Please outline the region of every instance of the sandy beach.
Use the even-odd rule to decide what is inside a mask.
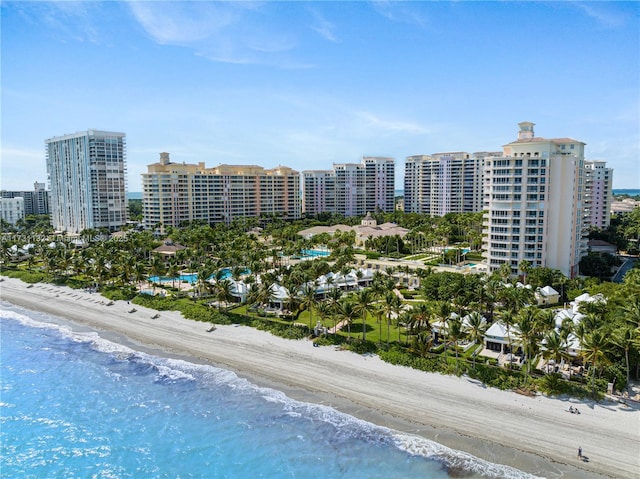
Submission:
[[[423,436],[455,449],[462,450],[489,461],[506,464],[538,476],[553,478],[640,478],[640,408],[636,405],[626,406],[618,403],[532,397],[487,388],[474,380],[421,372],[385,363],[375,356],[362,356],[328,347],[313,347],[309,340],[289,341],[248,327],[218,326],[214,332],[207,332],[207,324],[186,320],[177,312],[162,312],[154,319],[156,311],[119,301],[107,307],[108,300],[98,294],[45,284],[28,285],[18,280],[6,278],[0,284],[0,298],[13,304],[58,316],[108,335],[111,340],[115,333],[140,346],[157,353],[185,356],[227,368],[259,384],[282,390],[293,398],[327,405],[360,418],[394,429]],[[580,408],[581,415],[570,414],[566,410],[571,405]],[[588,461],[579,461],[576,454],[580,445]]]

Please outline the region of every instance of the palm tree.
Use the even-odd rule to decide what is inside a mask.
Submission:
[[[636,329],[640,332],[640,295],[633,295],[625,305],[621,308],[620,313],[623,318],[628,322]]]
[[[448,323],[447,332],[447,343],[453,345],[455,349],[456,365],[456,375],[458,371],[458,345],[461,340],[466,336],[465,332],[462,326],[462,321],[458,318],[451,318]],[[446,353],[445,355],[445,361],[446,359]]]
[[[433,345],[434,338],[432,334],[426,332],[422,332],[413,337],[413,342],[412,351],[420,357],[426,357],[429,353]]]
[[[335,287],[330,289],[328,295],[328,301],[330,306],[333,313],[332,315],[334,319],[333,329],[336,334],[336,317],[339,316],[340,306],[340,301],[343,295],[342,289]]]
[[[608,311],[608,304],[604,301],[586,301],[581,303],[578,307],[579,312],[587,316],[591,315],[594,322],[594,327],[599,327],[603,324]]]
[[[544,336],[544,342],[541,353],[547,364],[547,374],[548,372],[549,360],[554,360],[557,365],[565,359],[569,359],[569,356],[567,352],[567,344],[561,333],[554,329],[553,329]]]
[[[222,303],[226,303],[230,302],[233,297],[231,293],[231,282],[227,279],[222,279],[224,280],[217,281],[215,285],[216,296],[217,298],[219,312],[222,308]]]
[[[541,334],[544,335],[552,331],[555,327],[555,312],[550,309],[545,309],[543,310],[539,310],[536,319],[537,324],[536,325]]]
[[[150,266],[153,277],[154,275],[157,279],[157,282],[160,282],[162,275],[165,273],[166,269],[165,263],[158,257],[154,257]],[[155,282],[154,283],[154,291],[155,289]]]
[[[466,327],[469,340],[475,343],[482,342],[485,332],[487,328],[487,323],[480,313],[474,311],[468,316],[467,321]],[[476,354],[473,354],[473,364],[475,368]]]
[[[524,276],[523,278],[523,282],[526,286],[527,282],[527,277],[530,272],[531,272],[532,266],[530,261],[526,260],[522,260],[519,265],[519,270],[523,272]]]
[[[427,303],[420,303],[413,307],[410,312],[413,319],[412,323],[412,332],[419,334],[424,331],[428,331],[431,335],[431,327],[430,320],[432,315],[432,311]]]
[[[520,311],[517,316],[517,320],[516,324],[520,338],[524,355],[524,359],[526,366],[526,372],[529,373],[531,369],[530,364],[536,354],[539,342],[540,336],[537,326],[537,319],[538,309],[530,306]]]
[[[308,282],[303,286],[302,291],[300,307],[305,310],[309,310],[309,329],[312,330],[312,315],[313,309],[317,303],[316,296],[316,287],[315,282]]]
[[[141,289],[142,283],[145,279],[147,275],[146,267],[144,263],[140,262],[136,262],[133,267],[133,276],[134,280],[138,286],[139,291]]]
[[[387,346],[389,346],[389,342],[391,335],[391,319],[392,315],[395,315],[397,320],[400,316],[400,312],[402,311],[402,301],[393,291],[388,291],[384,296],[384,301],[383,308],[385,312],[387,319]],[[398,342],[400,342],[400,324],[398,321]]]
[[[323,324],[326,324],[327,319],[332,316],[332,308],[330,304],[326,302],[322,302],[318,303],[316,308],[317,308],[318,315]]]
[[[356,304],[351,300],[347,299],[341,302],[340,313],[341,318],[347,323],[348,333],[348,341],[352,340],[351,339],[351,325],[354,319],[358,317],[359,313],[357,309]]]
[[[197,272],[197,278],[196,287],[198,294],[202,294],[206,292],[210,292],[212,288],[212,285],[209,279],[213,274],[214,270],[214,265],[207,261],[200,266]]]
[[[511,310],[505,309],[499,312],[498,316],[500,321],[505,327],[507,338],[508,347],[510,356],[509,367],[512,368],[513,358],[511,329],[512,329],[516,321],[514,313]]]
[[[605,362],[607,359],[606,353],[608,350],[610,343],[608,336],[602,329],[597,329],[588,333],[587,333],[581,341],[581,354],[587,363],[591,363],[592,377],[592,395],[595,396],[595,383],[597,367],[599,362]]]
[[[625,355],[626,379],[627,388],[630,389],[630,373],[629,352],[636,341],[636,335],[634,334],[634,330],[631,325],[626,324],[614,330],[611,336],[611,343],[624,351]]]
[[[379,344],[383,343],[382,342],[382,320],[385,315],[386,311],[385,304],[380,302],[372,304],[372,314],[375,316],[379,326]]]
[[[363,337],[363,341],[366,341],[366,328],[367,330],[366,318],[368,313],[373,312],[373,295],[369,289],[365,289],[360,291],[359,291],[356,297],[356,309],[362,316]]]
[[[167,273],[171,279],[172,283],[172,287],[175,288],[175,281],[178,277],[180,273],[179,265],[178,264],[175,259],[176,258],[174,258],[169,261],[167,272]]]

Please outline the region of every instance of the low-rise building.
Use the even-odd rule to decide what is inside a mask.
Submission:
[[[15,197],[13,198],[0,198],[0,204],[1,216],[2,220],[7,222],[12,225],[14,225],[21,219],[25,218],[24,203],[24,198],[20,197]]]
[[[50,214],[50,209],[49,205],[50,199],[50,193],[45,188],[45,183],[34,182],[34,191],[15,191],[1,190],[1,198],[9,198],[22,197],[24,200],[24,212],[25,216],[30,215],[39,215]]]

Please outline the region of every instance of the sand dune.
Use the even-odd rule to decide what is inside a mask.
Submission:
[[[30,287],[17,280],[5,278],[0,287],[1,299],[33,310],[43,311],[98,330],[119,333],[142,346],[168,353],[192,356],[227,368],[260,384],[277,388],[298,399],[330,405],[345,412],[388,427],[424,436],[450,447],[468,452],[489,461],[510,465],[533,474],[545,477],[581,478],[600,477],[640,478],[640,409],[611,402],[598,403],[538,396],[532,398],[488,388],[468,378],[457,378],[421,372],[385,363],[375,356],[362,356],[332,348],[314,348],[308,340],[288,341],[248,327],[220,326],[208,333],[206,324],[186,320],[174,312],[161,312],[159,317],[151,318],[157,312],[136,305],[136,312],[128,312],[134,308],[121,300],[107,307],[108,300],[99,295],[43,284]],[[565,411],[571,403],[581,410],[580,416]],[[579,445],[589,460],[585,462],[576,459]]]

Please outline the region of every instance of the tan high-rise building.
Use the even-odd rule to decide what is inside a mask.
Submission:
[[[167,226],[178,226],[185,221],[202,220],[209,224],[218,223],[228,223],[238,218],[257,217],[274,215],[287,219],[300,219],[300,177],[298,172],[284,166],[268,169],[253,165],[223,165],[207,168],[203,161],[197,164],[175,163],[170,161],[169,154],[162,152],[159,162],[147,166],[147,173],[142,174],[143,194],[143,212],[144,222],[147,227],[163,229]]]
[[[585,192],[584,143],[571,138],[546,139],[534,136],[534,123],[521,122],[518,139],[504,146],[502,157],[485,159],[484,190],[485,201],[484,234],[484,255],[491,271],[499,269],[502,264],[509,264],[512,274],[517,274],[522,261],[527,260],[535,267],[547,267],[560,270],[567,277],[577,276],[580,258],[586,253],[588,216]]]

